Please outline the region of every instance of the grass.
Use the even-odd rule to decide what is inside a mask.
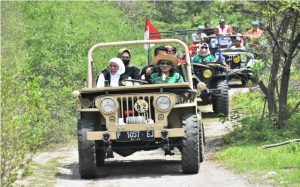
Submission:
[[[230,133],[224,136],[223,139],[226,144],[224,148],[216,153],[216,158],[222,162],[228,168],[238,173],[246,173],[255,183],[270,184],[277,186],[300,186],[300,144],[299,142],[277,147],[266,149],[261,149],[257,148],[264,145],[277,143],[292,139],[300,138],[300,127],[299,123],[300,119],[300,113],[296,112],[291,116],[286,127],[282,129],[278,129],[266,115],[262,116],[264,100],[261,92],[257,91],[258,92],[245,93],[235,96],[232,103],[232,109],[230,119],[234,125],[234,130]],[[288,105],[293,107],[299,100],[299,91],[290,89]]]
[[[63,154],[64,153],[57,153],[58,151],[67,147],[72,147],[77,144],[77,139],[75,138],[71,138],[68,142],[61,144],[50,144],[45,147],[44,147],[37,152],[36,155],[42,156],[42,160],[46,159],[50,159],[43,163],[37,163],[37,161],[35,161],[31,162],[30,166],[29,166],[25,168],[21,179],[14,183],[14,186],[28,186],[32,187],[47,186],[54,186],[57,179],[57,175],[61,174],[60,173],[60,169],[58,169],[64,165],[65,164],[59,161],[65,158]],[[48,157],[44,155],[48,155],[50,157]]]
[[[59,160],[64,158],[60,157],[57,157],[52,159],[48,160],[48,162],[44,164],[40,164],[33,162],[30,166],[26,173],[27,176],[24,176],[22,180],[17,181],[14,185],[15,186],[22,186],[39,187],[50,186],[54,186],[56,179],[56,175],[59,174],[59,167],[63,165],[59,161]]]
[[[236,172],[241,173],[251,173],[253,180],[257,182],[262,182],[265,180],[271,180],[275,186],[300,186],[300,145],[296,143],[291,144],[279,147],[268,149],[257,149],[262,144],[248,143],[244,142],[242,143],[228,146],[223,150],[216,154],[216,158],[221,161],[229,168]]]

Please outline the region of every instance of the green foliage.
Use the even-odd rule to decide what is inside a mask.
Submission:
[[[251,172],[253,178],[257,178],[261,182],[267,178],[273,180],[275,184],[282,186],[296,186],[300,185],[300,143],[294,143],[279,147],[268,149],[258,149],[257,147],[262,144],[244,143],[239,143],[226,148],[222,151],[217,153],[216,158],[222,160],[225,165],[233,169],[238,172]]]
[[[234,97],[232,104],[234,109],[230,116],[230,120],[232,120],[234,124],[234,130],[230,133],[224,136],[224,140],[227,144],[224,149],[216,154],[216,158],[222,161],[225,165],[238,172],[250,172],[252,177],[260,182],[265,179],[272,180],[275,185],[286,186],[299,186],[300,182],[300,145],[298,142],[278,147],[267,149],[258,149],[257,147],[268,144],[273,144],[292,139],[299,139],[300,129],[299,123],[300,119],[300,113],[296,112],[292,113],[288,121],[288,125],[283,129],[279,129],[274,126],[274,120],[270,120],[267,116],[264,107],[265,103],[263,93],[256,91],[254,92],[240,94]],[[288,103],[290,109],[299,101],[299,92],[292,89],[289,92],[289,98]]]
[[[137,38],[137,32],[133,32],[131,25],[124,20],[121,11],[115,8],[114,3],[108,2],[1,2],[1,20],[2,24],[1,37],[1,52],[2,56],[1,63],[1,145],[1,181],[4,186],[11,184],[16,178],[18,170],[24,168],[23,172],[27,173],[26,166],[31,162],[31,155],[39,148],[48,144],[65,142],[71,137],[76,135],[76,123],[77,119],[76,101],[69,96],[72,90],[82,88],[82,80],[86,78],[87,54],[88,49],[97,42],[128,40]],[[97,61],[96,66],[99,71],[106,66],[108,59],[116,55],[116,51],[107,50],[100,54],[96,54]],[[142,29],[139,35],[143,35]]]
[[[291,78],[290,76],[291,80],[299,81],[300,79],[300,64],[296,64],[296,65],[293,66],[292,64],[291,69]]]
[[[249,93],[243,93],[238,95],[234,97],[232,105],[235,107],[234,111],[229,118],[234,122],[234,131],[228,134],[224,138],[225,143],[231,143],[243,141],[252,142],[262,142],[281,141],[289,139],[299,138],[300,130],[299,123],[300,117],[300,113],[293,113],[289,119],[287,127],[283,129],[279,129],[274,125],[274,121],[267,118],[265,102],[262,92],[253,92]],[[290,108],[296,104],[299,100],[299,91],[289,91],[290,96],[288,101]]]
[[[226,24],[231,25],[234,23],[239,26],[240,33],[243,33],[251,27],[251,21],[257,18],[256,16],[248,15],[237,11],[236,4],[245,4],[249,6],[249,3],[235,3],[231,2],[195,1],[164,1],[142,2],[129,2],[126,1],[122,2],[117,3],[123,11],[123,12],[132,22],[134,19],[136,25],[145,23],[144,22],[147,15],[152,22],[159,31],[166,31],[186,29],[196,29],[199,24],[204,25],[205,22],[210,22],[212,28],[219,26],[219,19],[223,17],[226,21]],[[261,7],[250,4],[256,9],[262,9]]]

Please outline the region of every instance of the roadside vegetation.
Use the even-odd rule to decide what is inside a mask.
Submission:
[[[67,142],[71,138],[76,136],[76,126],[77,120],[76,101],[70,97],[72,91],[82,87],[83,81],[86,77],[87,51],[91,46],[100,41],[114,41],[137,37],[131,30],[131,26],[122,19],[122,12],[111,3],[59,2],[1,2],[1,186],[7,186],[14,182],[21,171],[27,172],[26,168],[31,162],[31,158],[37,150],[51,144]],[[99,70],[105,67],[105,63],[98,63]],[[115,56],[112,52],[106,52],[107,56]]]
[[[287,125],[282,129],[278,129],[278,127],[274,126],[274,121],[268,118],[266,107],[266,103],[264,95],[258,90],[257,90],[246,93],[239,94],[233,98],[232,107],[231,120],[234,125],[234,131],[226,135],[223,139],[226,145],[224,149],[216,154],[216,158],[220,160],[228,167],[239,173],[250,173],[254,181],[264,183],[270,183],[279,186],[300,186],[300,142],[295,142],[277,147],[262,149],[261,146],[265,145],[278,143],[294,139],[299,139],[300,132],[300,128],[299,124],[300,120],[300,113],[299,108],[290,116]],[[296,89],[291,88],[289,92],[289,98],[288,103],[290,110],[300,101],[299,82],[298,75],[292,77],[291,85],[292,83]]]
[[[289,140],[295,140],[300,138],[300,113],[299,108],[300,104],[299,79],[299,52],[300,34],[299,30],[300,26],[299,22],[300,8],[299,3],[295,1],[275,2],[277,3],[266,2],[264,10],[261,14],[269,23],[265,30],[268,41],[268,46],[265,51],[268,60],[264,62],[265,66],[257,67],[258,82],[259,88],[249,93],[241,94],[234,98],[232,103],[233,109],[230,119],[234,124],[234,131],[224,137],[224,142],[227,143],[225,149],[217,153],[216,157],[226,164],[229,167],[239,172],[249,172],[260,182],[270,182],[274,185],[279,186],[300,186],[300,145],[299,141],[278,147],[271,147],[267,149],[262,148],[263,145],[279,143]],[[250,14],[259,14],[259,12],[251,11]]]

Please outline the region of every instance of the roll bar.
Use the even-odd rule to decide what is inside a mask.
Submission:
[[[161,39],[159,40],[145,40],[125,41],[116,42],[102,43],[98,43],[91,47],[88,52],[88,78],[87,76],[88,84],[88,88],[92,88],[93,86],[93,60],[92,55],[95,50],[95,49],[99,48],[108,47],[118,46],[133,45],[154,44],[169,43],[176,43],[180,45],[184,48],[186,56],[187,72],[187,76],[189,84],[191,88],[193,87],[192,78],[191,65],[190,61],[190,57],[187,45],[183,42],[181,40],[175,39]]]

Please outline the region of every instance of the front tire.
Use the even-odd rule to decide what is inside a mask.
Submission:
[[[229,105],[228,88],[228,84],[226,80],[218,80],[217,83],[217,89],[221,90],[221,93],[216,94],[213,99],[214,100],[213,105],[214,105],[213,108],[214,112],[218,115],[223,114],[224,116],[228,116],[229,112]]]
[[[95,141],[91,141],[87,140],[87,132],[93,131],[93,124],[92,122],[87,120],[81,119],[78,123],[78,143],[79,163],[79,172],[82,178],[88,179],[95,178],[96,174],[96,160],[95,155],[96,157],[95,150]]]
[[[199,160],[200,162],[199,155],[199,126],[197,123],[197,119],[196,115],[188,114],[190,115],[184,115],[182,119],[182,123],[184,128],[185,134],[185,135],[182,141],[182,167],[183,173],[191,174],[194,173],[198,173],[199,169]]]

